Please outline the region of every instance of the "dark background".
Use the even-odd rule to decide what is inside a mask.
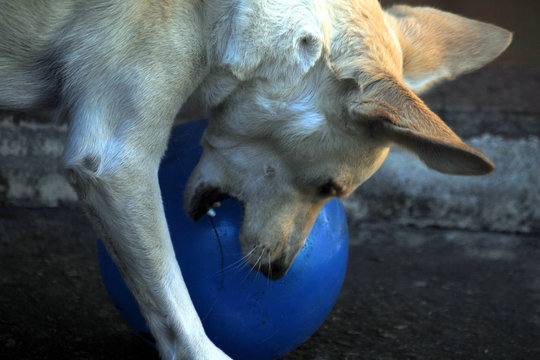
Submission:
[[[417,6],[429,6],[448,11],[471,18],[495,24],[514,32],[514,39],[507,51],[494,61],[490,66],[504,65],[523,66],[540,65],[540,2],[533,0],[506,1],[502,0],[413,0],[402,1],[381,0],[381,4],[385,7],[395,4],[407,4]]]

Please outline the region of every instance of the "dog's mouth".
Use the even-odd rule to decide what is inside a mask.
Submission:
[[[186,198],[188,206],[187,209],[188,214],[195,222],[207,214],[211,216],[215,216],[213,208],[220,206],[219,202],[231,198],[235,199],[237,198],[229,194],[222,189],[218,187],[207,184],[199,184],[191,196],[191,198]],[[260,272],[270,280],[277,280],[285,276],[291,264],[287,264],[284,260],[284,256],[281,257],[268,264],[260,264],[256,266],[252,264],[249,265],[254,269]]]
[[[201,184],[197,188],[194,193],[189,203],[188,210],[188,215],[195,221],[199,220],[202,216],[208,213],[211,214],[213,210],[213,208],[219,206],[219,202],[226,199],[231,198],[231,196],[218,187]]]

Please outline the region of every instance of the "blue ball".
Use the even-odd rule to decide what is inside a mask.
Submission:
[[[305,244],[287,274],[277,281],[271,281],[241,261],[242,256],[238,236],[242,221],[242,205],[232,199],[223,201],[221,207],[216,209],[217,216],[213,218],[206,215],[197,222],[193,222],[183,210],[183,194],[185,185],[201,154],[199,140],[206,126],[206,122],[198,121],[182,125],[174,129],[166,155],[160,167],[159,176],[166,216],[177,258],[194,304],[210,339],[233,359],[276,359],[295,349],[317,330],[329,313],[338,296],[345,276],[348,254],[348,233],[346,219],[342,204],[339,200],[331,200],[322,209]],[[104,284],[112,300],[128,324],[149,343],[154,342],[138,309],[137,305],[102,243],[98,242],[99,263]]]

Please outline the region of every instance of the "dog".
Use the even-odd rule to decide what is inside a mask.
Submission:
[[[53,1],[3,0],[0,4],[0,107],[15,109],[55,106],[58,116],[68,118],[70,126],[63,159],[79,196],[105,240],[106,245],[138,303],[163,359],[229,359],[208,339],[193,306],[174,255],[163,210],[157,178],[158,167],[177,113],[203,108],[211,118],[202,139],[203,154],[187,185],[184,201],[186,211],[195,220],[208,213],[217,202],[229,196],[238,199],[245,206],[240,241],[246,262],[272,280],[284,276],[305,240],[322,205],[331,198],[347,196],[379,168],[394,144],[411,151],[431,169],[450,174],[482,175],[495,169],[487,157],[464,143],[417,97],[438,83],[479,68],[501,54],[512,40],[510,31],[428,7],[396,6],[383,10],[377,0],[75,0]]]

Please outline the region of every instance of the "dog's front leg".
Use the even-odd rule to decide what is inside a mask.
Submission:
[[[170,125],[141,123],[144,129],[136,129],[137,122],[129,121],[129,132],[117,123],[112,126],[86,112],[78,112],[80,116],[74,117],[66,154],[67,167],[74,173],[79,194],[101,229],[108,250],[118,266],[128,286],[136,298],[142,313],[157,342],[161,356],[165,359],[230,359],[208,339],[192,303],[173,250],[163,210],[157,176],[160,158],[167,142]]]

